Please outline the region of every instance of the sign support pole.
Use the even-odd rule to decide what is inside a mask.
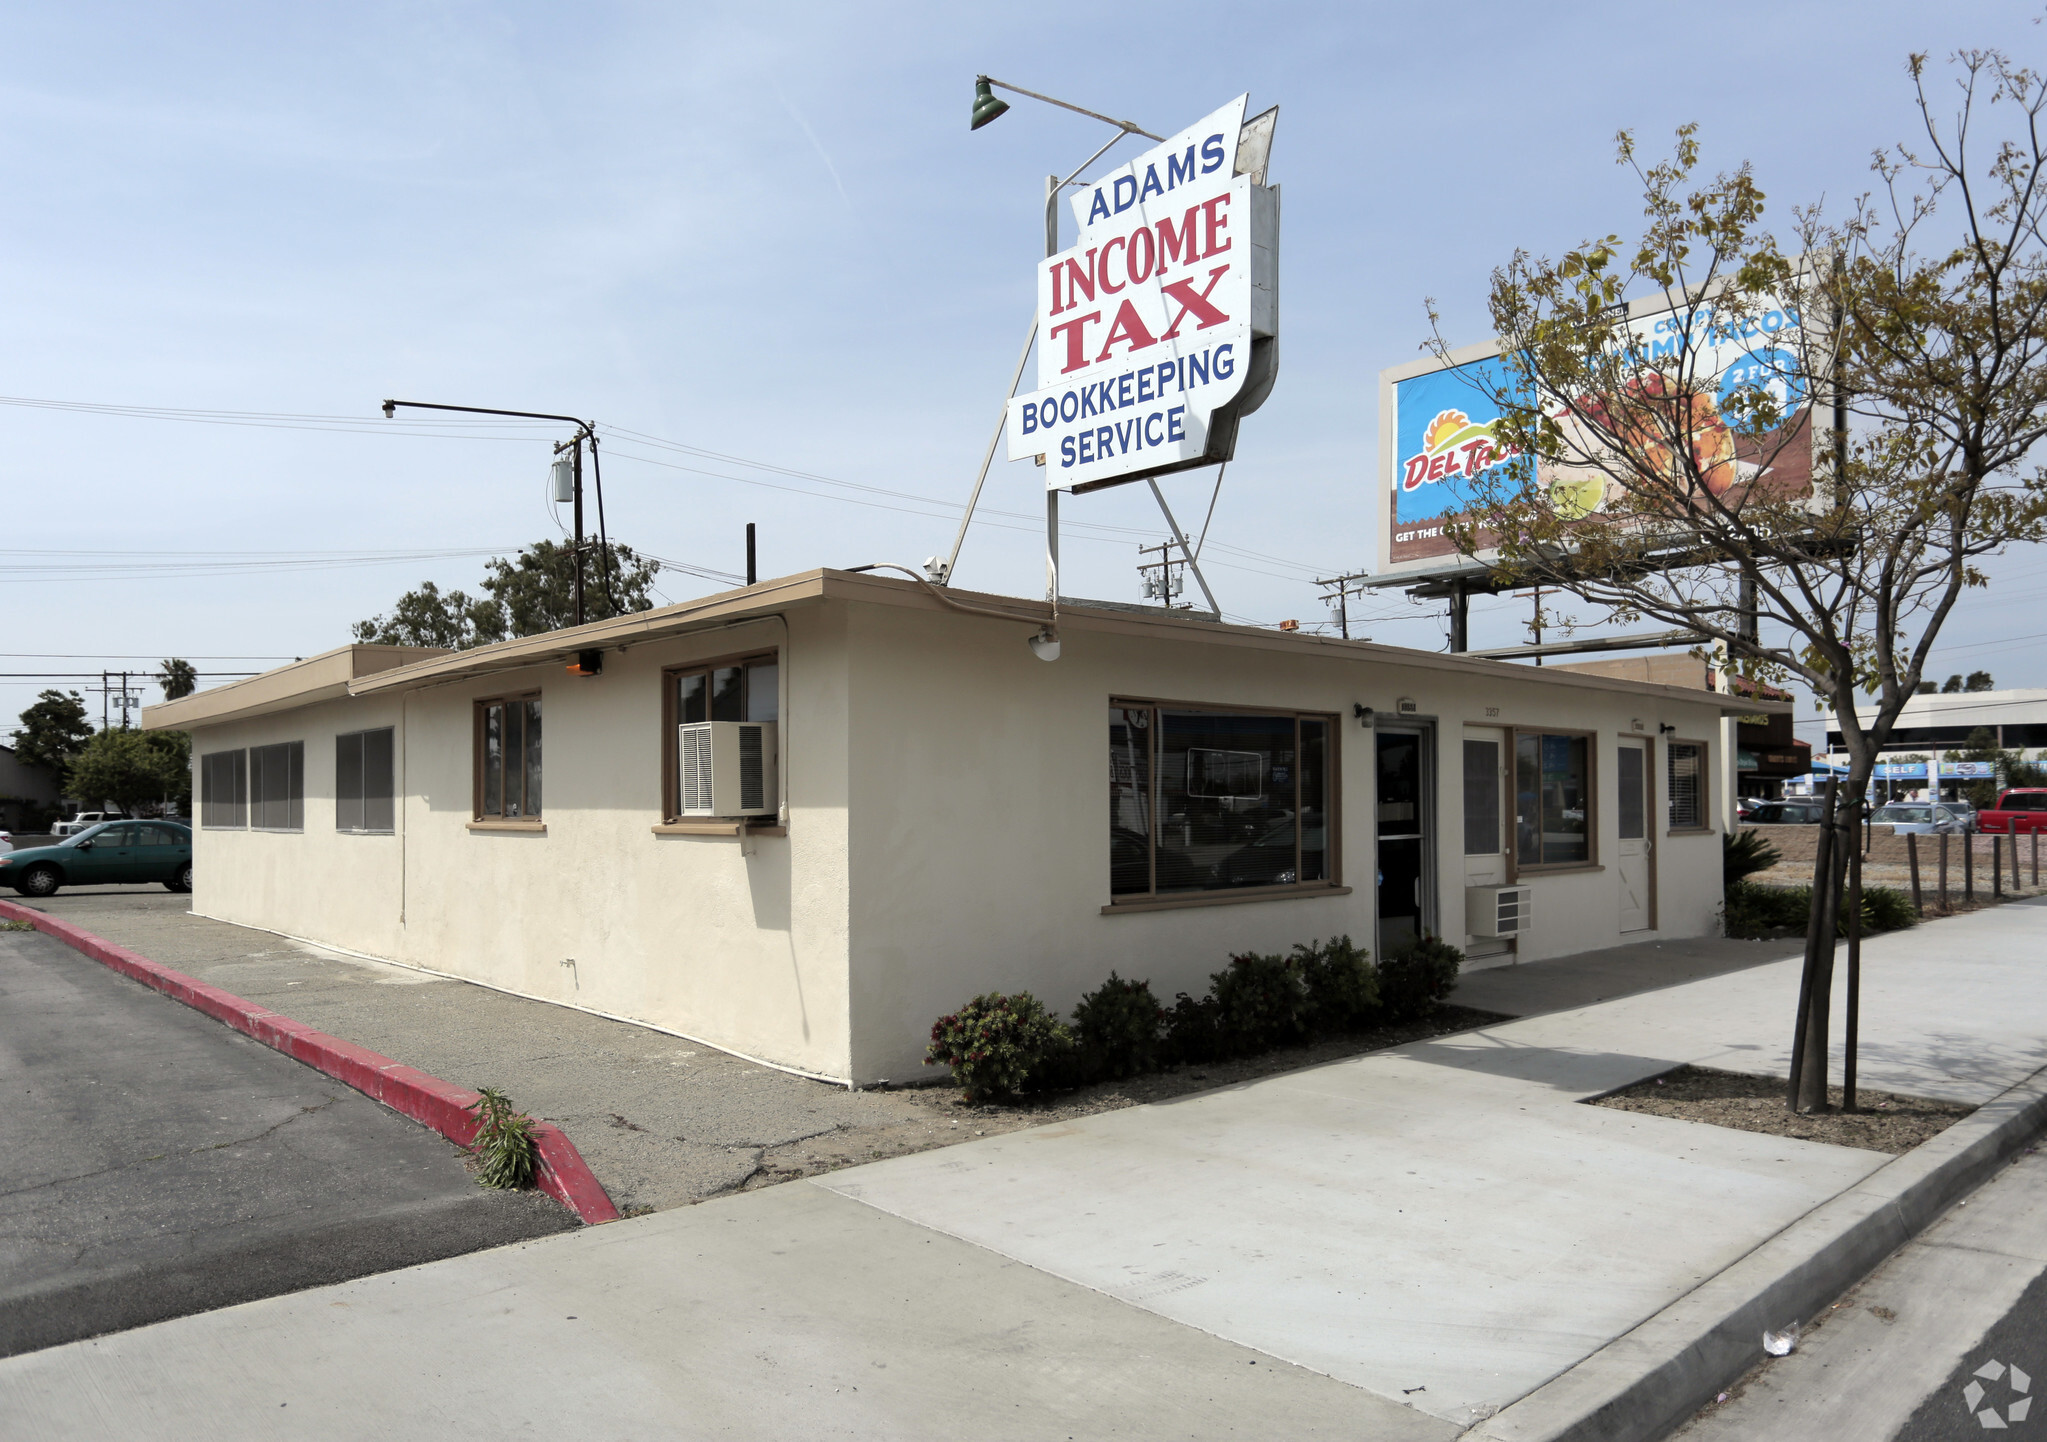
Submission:
[[[1056,489],[1047,489],[1047,502],[1046,560],[1047,566],[1047,600],[1056,606],[1059,594],[1059,532],[1058,521],[1060,492]]]
[[[1167,522],[1173,536],[1187,560],[1188,566],[1202,590],[1210,611],[1219,617],[1220,609],[1199,567],[1195,556],[1171,512],[1155,478],[1147,477],[1147,482]]]

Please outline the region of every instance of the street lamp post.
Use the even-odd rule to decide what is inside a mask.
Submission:
[[[604,536],[601,466],[594,423],[568,415],[385,399],[381,404],[384,415],[391,419],[398,407],[558,421],[578,427],[570,442],[556,444],[557,453],[565,446],[574,446],[573,459],[573,624],[579,627],[585,622],[583,542],[583,499],[581,449],[585,439],[589,443],[597,482],[600,532],[606,570],[606,594],[614,611],[618,610],[616,599],[611,596],[608,577],[610,559],[608,541]]]
[[[976,91],[970,118],[970,130],[978,130],[1007,112],[1010,106],[992,93],[996,87],[1092,118],[1117,128],[1117,133],[1063,180],[1053,174],[1046,177],[1044,223],[1046,257],[1056,255],[1059,249],[1058,200],[1064,189],[1120,140],[1131,133],[1158,141],[1163,139],[1129,121],[1117,119],[1044,94],[982,75],[976,77]],[[948,558],[941,563],[934,557],[925,567],[935,584],[949,584],[987,476],[1006,426],[1008,398],[1014,395],[1038,332],[1035,314],[1006,395],[1003,411],[987,450]],[[1058,490],[1047,488],[1047,598],[1056,604],[1058,592]]]

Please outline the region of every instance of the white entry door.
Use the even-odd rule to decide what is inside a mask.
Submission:
[[[1649,751],[1645,741],[1623,740],[1618,749],[1618,824],[1619,930],[1623,933],[1650,929],[1653,925],[1654,875],[1653,841],[1648,824],[1650,783]]]

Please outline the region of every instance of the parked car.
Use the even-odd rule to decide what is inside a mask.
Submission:
[[[1745,819],[1749,824],[1767,825],[1780,824],[1819,824],[1824,816],[1825,807],[1822,801],[1780,801],[1760,803]]]
[[[1961,798],[1937,803],[1948,807],[1955,812],[1958,818],[1963,824],[1963,830],[1973,833],[1979,829],[1980,815],[1972,802]]]
[[[1747,823],[1751,821],[1756,810],[1769,803],[1762,798],[1739,798],[1736,803],[1736,817],[1738,822]]]
[[[2047,788],[2014,788],[2003,792],[1999,797],[1996,806],[1981,813],[1978,818],[1978,828],[1984,833],[2012,835],[2047,832]]]
[[[1871,816],[1872,824],[1890,826],[1896,835],[1916,835],[1959,834],[1967,831],[1966,821],[1946,803],[1916,803],[1898,802],[1878,808]]]
[[[109,821],[127,818],[124,813],[117,811],[83,811],[68,820],[58,822],[53,825],[51,835],[68,837],[81,833],[93,826]]]
[[[0,830],[0,854],[12,852],[14,848],[13,836],[11,832]]]
[[[192,887],[192,838],[189,828],[179,823],[160,821],[102,822],[55,845],[25,849],[0,856],[0,880],[25,896],[48,897],[67,885],[160,883],[173,892],[189,892]]]

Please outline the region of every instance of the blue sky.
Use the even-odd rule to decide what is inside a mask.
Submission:
[[[741,569],[743,524],[758,522],[763,573],[920,558],[946,549],[1029,321],[1043,174],[1076,166],[1107,134],[1098,124],[1026,100],[978,134],[965,121],[979,70],[1171,133],[1240,92],[1282,109],[1270,178],[1283,186],[1282,370],[1271,400],[1246,425],[1215,514],[1211,579],[1228,614],[1262,622],[1322,618],[1311,577],[1371,565],[1378,371],[1417,355],[1433,295],[1454,341],[1482,339],[1486,276],[1517,247],[1550,252],[1637,220],[1635,187],[1611,157],[1614,131],[1629,126],[1656,152],[1680,122],[1701,122],[1709,170],[1751,159],[1784,224],[1794,201],[1842,205],[1869,184],[1869,152],[1912,133],[1905,54],[1991,44],[2046,59],[2047,36],[2026,4],[1725,4],[1703,12],[1614,5],[1217,5],[1164,5],[184,5],[17,4],[0,73],[0,169],[11,205],[0,239],[0,395],[118,406],[360,419],[360,425],[211,424],[5,404],[6,567],[18,670],[98,670],[122,657],[310,655],[423,579],[474,588],[485,554],[560,533],[544,497],[548,441],[537,431],[387,424],[376,407],[387,396],[567,412],[736,462],[616,436],[604,466],[611,533],[654,554],[723,572]],[[2017,555],[1951,624],[1936,670],[1992,669],[2002,685],[2047,683],[2047,639],[2029,618],[2047,592],[2047,557]],[[1042,590],[1039,472],[998,461],[958,575],[960,585],[1029,595]],[[1141,486],[1067,502],[1066,591],[1136,600],[1136,546],[1164,533]],[[1397,599],[1372,604],[1377,639],[1440,649],[1441,621]],[[1476,607],[1474,645],[1520,641],[1525,600]],[[1207,504],[1207,472],[1167,483],[1183,520]],[[2,680],[0,717],[11,718],[44,682]],[[671,600],[716,587],[670,575]]]

